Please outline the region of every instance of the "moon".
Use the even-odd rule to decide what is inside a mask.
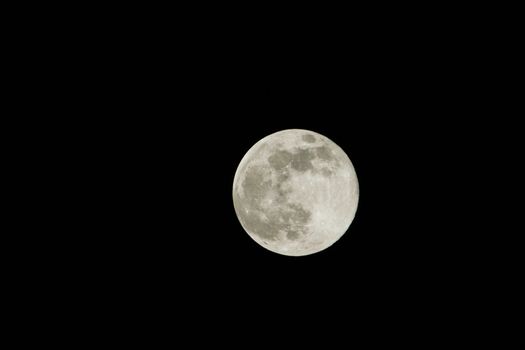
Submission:
[[[328,138],[313,131],[298,129],[290,129],[274,133],[263,138],[250,148],[237,167],[233,184],[233,203],[236,214],[243,228],[253,240],[266,249],[279,254],[291,256],[301,256],[313,254],[331,246],[347,231],[354,218],[358,206],[359,188],[356,172],[350,159],[340,147]]]

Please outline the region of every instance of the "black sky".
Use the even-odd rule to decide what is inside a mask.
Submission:
[[[71,102],[80,111],[82,130],[69,136],[86,138],[82,152],[94,166],[83,167],[87,219],[82,220],[84,243],[70,253],[88,257],[82,270],[93,277],[95,289],[104,288],[122,313],[149,313],[147,308],[165,309],[189,322],[200,317],[219,324],[230,314],[242,323],[279,315],[279,326],[286,325],[288,317],[303,324],[328,322],[345,317],[366,325],[378,319],[393,325],[402,317],[411,317],[410,327],[417,327],[417,320],[453,314],[457,317],[478,312],[472,286],[477,286],[490,263],[482,258],[480,234],[471,229],[473,213],[467,202],[479,195],[480,180],[464,169],[483,167],[479,160],[486,148],[472,146],[471,136],[479,137],[480,121],[470,108],[482,101],[475,88],[483,82],[470,49],[461,38],[442,40],[443,34],[400,29],[396,32],[365,27],[350,38],[305,36],[302,40],[286,37],[280,44],[258,40],[250,35],[235,37],[210,31],[166,42],[166,36],[130,37],[129,42],[108,40],[104,60],[94,60],[83,72],[88,94]],[[260,139],[276,131],[290,128],[308,129],[323,134],[343,148],[354,164],[360,185],[359,209],[349,230],[333,247],[307,257],[283,257],[259,247],[243,230],[233,210],[231,191],[236,167],[248,149]],[[191,312],[181,311],[189,305]]]

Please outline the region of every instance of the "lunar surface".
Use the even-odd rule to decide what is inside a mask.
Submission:
[[[245,155],[238,166],[233,182],[233,201],[236,214],[243,228],[261,246],[276,253],[292,256],[300,256],[312,254],[326,249],[338,240],[349,228],[357,209],[359,193],[358,180],[353,166],[349,158],[341,148],[325,136],[308,130],[292,129],[274,133],[257,142]]]

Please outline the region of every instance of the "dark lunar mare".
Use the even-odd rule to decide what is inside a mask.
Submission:
[[[281,230],[287,233],[287,238],[293,240],[298,238],[305,233],[303,227],[310,219],[311,213],[306,210],[298,203],[289,203],[287,197],[289,191],[282,189],[282,179],[288,179],[289,175],[287,171],[280,167],[278,179],[278,183],[273,184],[271,180],[264,180],[265,176],[265,170],[261,166],[249,168],[242,183],[242,187],[244,192],[244,201],[241,201],[238,193],[235,194],[235,202],[247,206],[244,208],[237,208],[241,222],[251,233],[255,234],[264,240],[274,240],[278,239],[278,235]],[[279,204],[279,210],[264,210],[260,204],[265,195],[269,191],[275,191],[278,195],[276,200]],[[280,161],[285,159],[289,156],[281,154],[276,157],[281,157],[279,161],[274,162],[278,167],[283,163]],[[268,220],[264,220],[260,213],[266,213]],[[248,213],[243,209],[249,209]]]
[[[302,136],[303,141],[310,143],[314,143],[316,140],[315,136],[311,134],[306,134]]]

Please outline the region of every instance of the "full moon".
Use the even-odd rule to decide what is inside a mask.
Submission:
[[[290,256],[304,256],[324,250],[336,242],[348,229],[354,218],[358,206],[359,186],[354,167],[346,153],[337,145],[325,136],[308,130],[292,129],[277,132],[267,136],[259,141],[245,154],[236,171],[233,184],[233,203],[236,214],[244,230],[261,246],[273,252]]]

